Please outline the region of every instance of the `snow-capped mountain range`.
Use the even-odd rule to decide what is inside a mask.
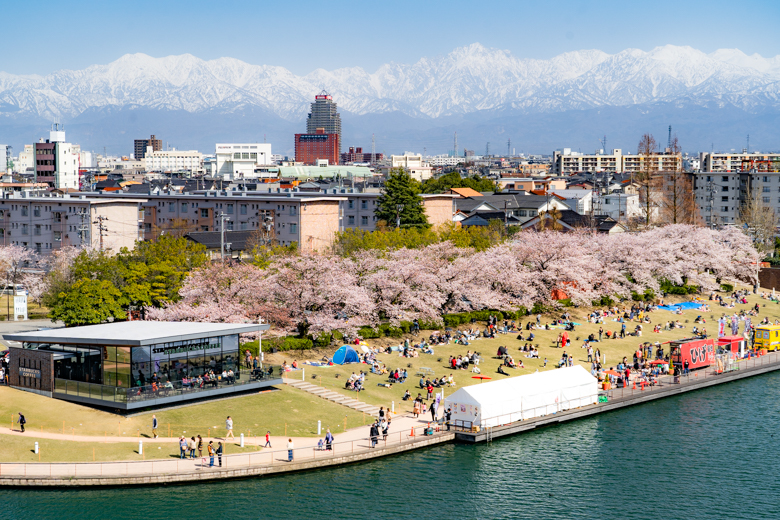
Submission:
[[[329,71],[319,69],[300,77],[282,67],[249,64],[229,57],[205,61],[188,54],[155,59],[143,54],[126,55],[108,65],[95,65],[79,71],[63,70],[44,76],[17,76],[4,72],[0,73],[0,100],[3,113],[32,113],[48,118],[72,118],[88,109],[130,106],[197,112],[216,108],[229,112],[251,105],[268,109],[284,119],[295,120],[305,114],[314,95],[323,89],[328,90],[343,109],[357,115],[395,111],[430,118],[506,107],[543,112],[683,100],[704,104],[731,104],[744,109],[780,103],[780,56],[765,58],[758,55],[748,56],[738,50],[721,50],[707,54],[689,47],[664,46],[647,52],[631,49],[612,55],[596,50],[569,52],[548,60],[518,59],[506,51],[488,49],[477,43],[436,58],[423,58],[413,65],[385,64],[372,74],[357,66]]]
[[[74,122],[84,113],[116,110],[143,109],[157,111],[234,115],[253,109],[303,128],[303,119],[314,96],[323,89],[330,92],[344,114],[362,116],[395,113],[407,120],[463,120],[480,113],[500,117],[505,114],[547,114],[615,108],[641,107],[642,114],[658,103],[668,107],[727,108],[754,115],[780,108],[780,56],[765,58],[755,54],[749,56],[736,49],[724,49],[708,54],[689,47],[663,46],[646,52],[632,48],[612,55],[596,50],[569,52],[547,60],[520,59],[503,50],[489,49],[477,43],[434,58],[424,58],[411,65],[390,63],[371,73],[357,66],[329,71],[318,69],[301,77],[280,66],[252,65],[229,57],[205,61],[188,54],[155,59],[143,54],[128,54],[107,65],[94,65],[82,70],[62,70],[43,76],[0,73],[0,125],[48,121]],[[345,116],[344,128],[348,132],[349,122]]]

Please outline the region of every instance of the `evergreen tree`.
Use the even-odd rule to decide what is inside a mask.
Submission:
[[[409,173],[401,168],[391,170],[382,193],[378,199],[375,214],[378,220],[384,221],[390,226],[395,226],[399,216],[400,218],[400,227],[404,228],[429,226],[420,195],[421,191],[421,186],[419,182],[411,177]]]

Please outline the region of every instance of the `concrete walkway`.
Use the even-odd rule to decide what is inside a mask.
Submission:
[[[0,463],[0,485],[13,486],[93,486],[142,485],[241,478],[307,470],[338,465],[381,457],[454,440],[454,432],[436,431],[429,435],[424,434],[427,423],[421,419],[409,417],[397,417],[392,420],[388,437],[379,436],[377,446],[371,446],[368,426],[353,429],[338,436],[330,451],[317,449],[317,438],[294,438],[293,461],[288,460],[287,439],[272,438],[274,448],[223,456],[221,461],[216,458],[212,467],[209,458],[148,460],[112,462],[62,463]],[[95,438],[86,438],[90,442],[95,442]],[[14,431],[13,435],[25,435]],[[53,438],[60,434],[48,434]]]
[[[18,437],[26,437],[32,439],[46,439],[73,442],[102,443],[137,443],[140,439],[147,443],[169,443],[174,444],[179,442],[179,437],[159,437],[155,439],[135,436],[131,437],[112,437],[66,434],[50,432],[42,432],[29,429],[24,433],[17,429],[13,430],[7,427],[0,427],[0,435],[8,435]],[[423,417],[415,418],[408,414],[391,416],[390,433],[422,427],[428,424]],[[271,436],[271,445],[277,448],[285,447],[288,439],[292,438],[296,447],[309,448],[317,446],[318,440],[324,437],[327,430],[323,429],[321,437],[297,437]],[[337,442],[350,442],[368,438],[370,424],[368,420],[366,425],[350,429],[337,435]],[[262,446],[265,442],[265,435],[245,437],[245,445],[251,446],[255,445]],[[207,439],[204,435],[203,439],[206,443],[210,440],[225,442],[225,438],[212,436]],[[231,442],[239,443],[240,431]]]
[[[345,396],[340,393],[300,380],[284,379],[284,383],[288,385],[333,402],[350,408],[357,411],[365,413],[375,418],[378,417],[379,407],[362,402],[354,398]]]

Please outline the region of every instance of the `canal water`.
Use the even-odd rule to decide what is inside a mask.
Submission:
[[[488,445],[443,445],[367,463],[285,476],[207,484],[87,490],[0,490],[0,518],[5,519],[217,519],[359,519],[371,517],[384,520],[409,519],[437,520],[506,518],[561,519],[709,519],[713,518],[780,519],[780,469],[778,415],[780,404],[780,373],[774,373],[662,400],[530,433],[499,439]]]

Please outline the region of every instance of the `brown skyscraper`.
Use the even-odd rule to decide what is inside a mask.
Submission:
[[[161,151],[162,147],[162,141],[158,139],[157,140],[155,135],[151,135],[150,139],[138,139],[134,140],[134,156],[136,160],[139,160],[145,158],[147,147],[150,146],[153,148],[153,151]]]

